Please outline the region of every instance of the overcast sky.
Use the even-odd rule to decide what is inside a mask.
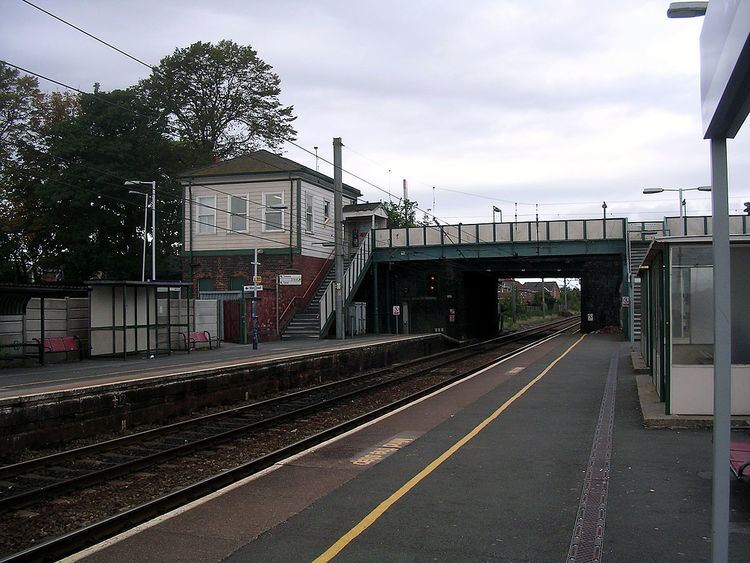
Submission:
[[[646,0],[609,2],[576,0],[459,1],[307,1],[33,0],[37,4],[153,65],[176,48],[196,42],[226,39],[254,47],[281,77],[283,103],[295,106],[298,143],[331,160],[333,136],[343,137],[343,167],[381,187],[384,193],[345,174],[345,181],[363,190],[365,200],[388,199],[388,190],[400,196],[402,177],[409,180],[410,197],[423,209],[433,209],[436,216],[451,223],[491,221],[493,204],[502,209],[505,221],[512,218],[517,201],[519,220],[533,218],[536,203],[542,219],[600,216],[606,199],[608,216],[629,216],[631,220],[652,220],[679,213],[677,193],[642,196],[643,186],[692,187],[710,183],[708,142],[702,139],[699,86],[699,41],[702,19],[667,20],[668,1]],[[98,81],[104,90],[130,86],[146,76],[149,70],[17,0],[0,0],[0,58],[87,91]],[[738,214],[750,196],[750,124],[730,144],[730,211]],[[687,192],[689,214],[709,211],[709,193]],[[313,168],[316,159],[290,145],[284,155]],[[322,162],[319,169],[330,174],[332,169]]]

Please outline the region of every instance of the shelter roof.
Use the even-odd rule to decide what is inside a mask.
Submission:
[[[25,314],[26,307],[30,299],[35,297],[48,298],[61,298],[77,296],[81,297],[86,296],[88,289],[83,286],[55,284],[0,284],[0,314],[7,315],[20,315]]]

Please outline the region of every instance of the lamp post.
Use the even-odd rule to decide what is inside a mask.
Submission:
[[[156,281],[156,201],[155,194],[156,181],[149,181],[127,180],[124,185],[151,185],[151,199],[152,221],[152,281]]]
[[[149,201],[149,196],[147,192],[146,193],[135,190],[129,190],[129,194],[137,194],[145,196],[144,207],[144,224],[142,236],[143,241],[142,260],[142,272],[141,281],[144,282],[145,280],[145,270],[146,252],[147,230],[148,213]]]
[[[498,213],[500,214],[500,221],[502,224],[503,220],[502,211],[499,207],[495,206],[493,206],[493,223],[495,223],[495,214]]]
[[[684,216],[685,201],[683,197],[683,192],[690,191],[701,191],[708,192],[712,191],[711,186],[697,186],[699,187],[687,188],[663,188],[659,187],[649,188],[644,188],[642,193],[647,195],[665,192],[669,191],[674,192],[678,192],[679,200],[680,219],[682,220]],[[685,235],[685,229],[684,222],[682,221],[681,222],[683,230],[683,235]]]

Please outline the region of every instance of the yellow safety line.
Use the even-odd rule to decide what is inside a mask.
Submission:
[[[388,498],[382,502],[357,524],[323,553],[315,559],[314,563],[328,562],[337,555],[350,543],[370,526],[394,504],[479,433],[507,409],[510,405],[524,394],[543,377],[563,358],[584,339],[585,335],[583,335],[550,364],[537,376],[528,383],[488,417],[462,438],[402,486]]]

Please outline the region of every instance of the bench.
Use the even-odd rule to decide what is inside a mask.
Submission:
[[[219,343],[218,339],[213,339],[208,331],[203,331],[201,332],[191,332],[185,333],[181,332],[179,333],[183,340],[186,350],[191,349],[196,350],[196,343],[207,343],[210,351],[215,343],[218,348]]]
[[[750,441],[732,440],[730,444],[730,467],[737,479],[741,480],[750,476]]]
[[[42,340],[35,338],[33,339],[40,352],[40,357],[43,350],[44,354],[56,353],[65,353],[67,359],[68,352],[77,352],[79,360],[82,359],[82,350],[78,336],[66,336],[64,337],[49,337]]]

